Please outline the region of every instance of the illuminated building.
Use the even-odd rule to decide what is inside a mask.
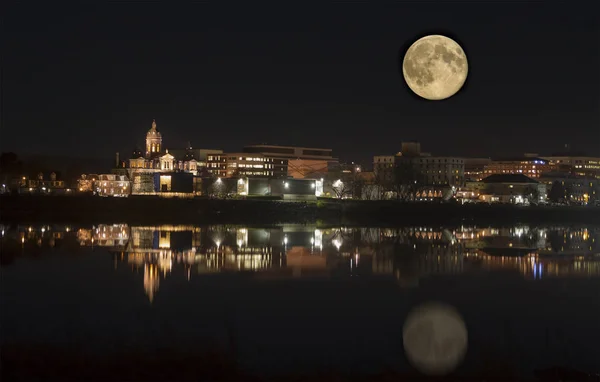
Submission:
[[[465,164],[464,173],[466,181],[479,181],[484,178],[484,174],[485,166],[490,164],[491,160],[490,158],[464,158]]]
[[[541,157],[548,161],[561,171],[568,171],[575,175],[593,177],[600,179],[600,157],[580,156],[576,156],[565,154],[552,154],[554,155]]]
[[[77,189],[79,192],[90,193],[94,191],[94,183],[98,180],[99,176],[96,174],[82,174],[80,178],[78,179],[77,184]]]
[[[211,154],[207,156],[207,172],[215,176],[224,178],[239,177],[274,177],[276,178],[285,177],[287,173],[287,160],[279,160],[265,156],[261,154],[235,153],[223,153],[221,154]]]
[[[415,183],[427,186],[454,186],[459,187],[464,185],[464,161],[462,158],[450,157],[434,157],[430,156],[410,157],[398,156],[396,159],[396,176],[400,177],[416,175]]]
[[[393,156],[378,156],[374,157],[375,182],[386,189],[386,194],[395,193],[394,185],[414,185],[417,190],[412,196],[421,199],[426,199],[444,197],[449,197],[452,191],[464,185],[464,170],[465,164],[464,159],[455,157],[442,157],[432,156],[428,153],[421,152],[419,142],[402,142],[402,150]]]
[[[49,179],[44,179],[44,174],[40,172],[33,180],[24,176],[19,181],[19,192],[22,193],[56,194],[62,194],[72,192],[71,188],[67,188],[64,180],[60,180],[55,172],[50,173]]]
[[[317,188],[317,183],[318,181],[310,179],[283,179],[285,180],[272,179],[270,182],[270,194],[274,196],[281,196],[285,200],[316,200]]]
[[[334,167],[338,164],[338,159],[332,156],[332,149],[312,148],[288,146],[266,145],[252,145],[243,147],[243,152],[248,153],[260,154],[267,158],[273,159],[275,164],[285,165],[285,173],[281,175],[299,179],[308,178],[314,179],[324,177],[330,167]]]
[[[562,196],[563,200],[583,203],[587,203],[591,200],[600,200],[600,180],[594,177],[588,176],[587,177],[563,172],[546,172],[538,179],[547,185],[548,190],[551,190],[555,183],[558,182],[562,190]]]
[[[396,155],[388,155],[384,156],[373,156],[373,170],[377,179],[391,182],[394,177],[395,161]]]
[[[402,142],[402,150],[393,156],[375,156],[373,165],[374,169],[373,184],[366,189],[370,192],[362,192],[362,196],[368,196],[372,199],[391,198],[399,197],[399,189],[412,189],[407,197],[411,199],[422,200],[432,200],[436,198],[448,199],[454,194],[456,190],[464,185],[464,159],[455,157],[435,157],[428,153],[420,152],[420,142]]]
[[[154,174],[154,192],[158,193],[159,196],[190,197],[194,197],[194,177],[191,173],[181,172],[163,172]]]
[[[208,153],[219,153],[223,151],[215,150],[193,149],[188,143],[188,147],[182,150],[174,150],[170,153],[168,149],[164,149],[162,134],[158,131],[156,122],[154,120],[152,125],[146,136],[145,153],[138,149],[133,150],[131,157],[126,165],[126,172],[129,178],[132,182],[132,194],[153,194],[157,192],[153,187],[155,173],[180,172],[189,173],[195,175],[201,175],[206,167],[205,159]]]
[[[157,130],[157,126],[155,120],[153,120],[151,128],[148,132],[146,138],[146,157],[151,157],[161,153],[162,137],[161,133]]]
[[[95,191],[97,195],[102,196],[125,197],[129,196],[131,189],[131,184],[129,180],[126,175],[106,174],[102,174],[97,177],[99,179],[94,182]]]
[[[483,173],[484,177],[495,174],[520,174],[532,178],[538,178],[542,173],[550,171],[554,169],[554,166],[548,161],[544,159],[536,157],[524,157],[522,158],[492,160],[489,164],[485,165]]]
[[[542,201],[546,199],[546,185],[526,176],[522,174],[496,174],[486,177],[481,181],[484,185],[480,192],[480,199],[486,202],[494,202],[520,204],[526,204],[533,200],[529,200],[534,198],[536,202]]]

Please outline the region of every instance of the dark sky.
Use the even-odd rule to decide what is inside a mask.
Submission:
[[[543,3],[503,2],[415,2],[388,6],[376,6],[358,2],[322,3],[314,7],[302,2],[282,2],[285,6],[244,6],[232,2],[168,8],[144,2],[73,7],[56,5],[43,8],[24,3],[9,6],[3,13],[2,50],[2,120],[0,149],[18,152],[112,158],[117,150],[128,156],[134,146],[141,145],[154,117],[166,148],[183,147],[188,140],[196,148],[219,148],[236,152],[245,144],[270,143],[334,148],[334,154],[344,160],[367,161],[373,156],[396,153],[402,140],[419,140],[425,152],[470,156],[518,155],[527,152],[551,153],[570,143],[572,148],[600,155],[600,19],[592,1],[549,6]],[[427,33],[447,34],[462,45],[469,59],[469,78],[459,94],[445,101],[423,101],[413,95],[404,82],[398,60],[413,41]]]

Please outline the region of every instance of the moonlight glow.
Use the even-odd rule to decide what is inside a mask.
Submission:
[[[439,35],[431,35],[422,38],[413,43],[404,56],[403,65],[403,75],[408,86],[419,96],[430,100],[441,100],[451,97],[459,91],[465,82],[468,71],[468,65],[466,56],[462,48],[453,40],[447,37]]]
[[[417,369],[426,374],[435,375],[443,375],[449,373],[462,361],[467,349],[467,329],[460,315],[453,307],[438,303],[427,303],[415,308],[409,315],[403,327],[403,344],[408,359]]]

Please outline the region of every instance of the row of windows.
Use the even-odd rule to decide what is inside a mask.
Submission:
[[[240,175],[247,176],[273,176],[273,171],[249,171],[245,170],[247,171],[240,171]]]
[[[544,165],[549,164],[545,161],[539,160],[531,160],[529,161],[495,161],[490,165],[506,165],[513,166],[521,164],[522,165],[528,165],[537,164]]]
[[[273,168],[273,165],[271,164],[262,165],[262,164],[257,165],[245,164],[242,163],[238,165],[238,167],[243,168]]]
[[[419,163],[452,163],[463,164],[464,162],[463,160],[459,159],[419,159]]]
[[[536,168],[536,165],[529,164],[527,165],[504,164],[492,164],[490,165],[486,165],[485,168],[514,168],[523,169],[532,168]],[[541,168],[550,168],[550,166],[544,165],[537,165]]]
[[[590,164],[599,164],[600,162],[592,160],[573,160],[575,161],[569,160],[557,160],[556,163],[569,163],[573,162],[577,164],[585,163]]]
[[[434,174],[437,172],[433,171],[423,171],[423,173],[428,174]],[[459,174],[459,171],[457,170],[454,171],[455,174]],[[438,174],[440,174],[443,172],[441,171],[437,171]],[[445,170],[444,173],[447,173]]]
[[[436,168],[455,169],[463,169],[463,166],[451,164],[424,164],[426,165],[418,166],[419,168],[430,169]]]

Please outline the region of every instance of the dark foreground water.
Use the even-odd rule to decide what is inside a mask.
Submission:
[[[2,263],[0,278],[0,339],[2,345],[68,347],[76,344],[81,351],[104,355],[125,350],[169,348],[192,354],[219,349],[231,350],[244,371],[262,374],[309,373],[325,369],[351,373],[376,373],[383,370],[413,370],[403,348],[402,326],[410,310],[426,301],[440,301],[454,306],[462,315],[468,330],[468,352],[458,371],[469,372],[489,363],[530,378],[534,369],[552,366],[568,366],[587,372],[600,372],[600,226],[427,227],[383,228],[319,228],[302,224],[271,227],[209,226],[129,226],[122,223],[92,226],[2,226]]]

